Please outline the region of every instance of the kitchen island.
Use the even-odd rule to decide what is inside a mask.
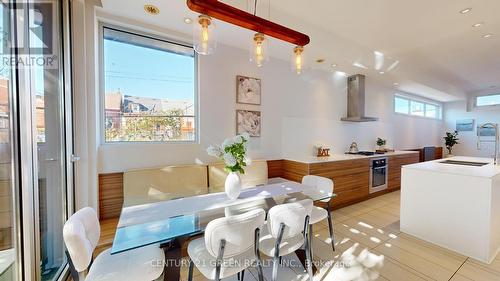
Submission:
[[[400,227],[402,232],[406,233],[486,263],[491,263],[500,249],[500,166],[494,165],[492,159],[471,157],[454,157],[444,159],[402,166],[401,204]]]

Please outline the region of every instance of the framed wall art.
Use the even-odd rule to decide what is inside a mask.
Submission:
[[[246,132],[252,137],[261,137],[261,111],[241,110],[236,110],[236,133],[239,134]]]
[[[236,78],[237,91],[237,95],[236,99],[237,103],[244,104],[261,105],[261,79],[243,76],[238,75]]]

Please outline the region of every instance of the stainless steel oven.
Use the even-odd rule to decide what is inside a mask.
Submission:
[[[371,159],[370,170],[369,193],[372,193],[383,190],[387,188],[388,171],[387,160],[387,156],[382,158],[377,158]]]

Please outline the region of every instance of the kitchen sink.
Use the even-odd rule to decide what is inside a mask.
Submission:
[[[444,160],[446,161],[441,161],[438,163],[449,164],[460,165],[469,166],[473,166],[480,167],[486,165],[490,164],[489,163],[483,162],[475,162],[467,161],[449,160]]]

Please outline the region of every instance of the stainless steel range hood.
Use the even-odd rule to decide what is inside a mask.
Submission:
[[[378,118],[365,116],[365,76],[360,74],[356,74],[348,77],[347,85],[348,85],[347,111],[347,117],[341,118],[342,121],[355,122],[366,122],[377,121]]]

